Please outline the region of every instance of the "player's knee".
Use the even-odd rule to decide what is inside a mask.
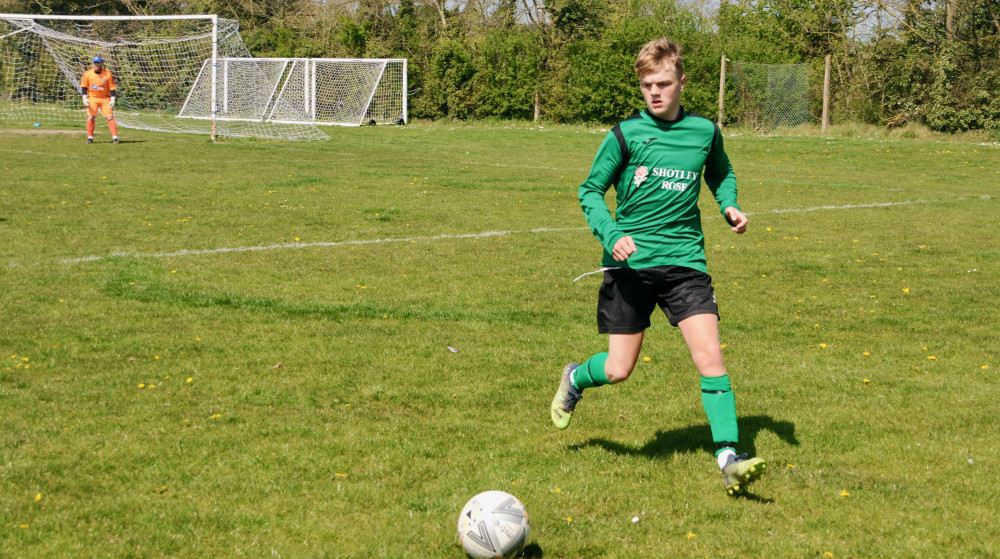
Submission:
[[[615,362],[608,360],[605,364],[605,374],[609,382],[613,384],[624,381],[629,377],[633,370],[634,366],[633,364]]]

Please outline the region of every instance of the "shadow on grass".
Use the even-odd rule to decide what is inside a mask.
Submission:
[[[570,450],[580,450],[587,447],[596,446],[620,455],[644,456],[653,459],[661,459],[677,453],[690,453],[702,451],[713,455],[716,449],[712,439],[710,425],[702,424],[657,433],[654,439],[640,447],[633,446],[601,438],[597,438],[578,444],[569,446]],[[751,456],[758,456],[755,441],[761,431],[770,431],[790,445],[799,445],[795,432],[795,426],[792,422],[776,420],[767,415],[754,415],[739,418],[740,441],[738,451],[747,453]],[[750,493],[743,493],[736,497],[752,501],[770,503],[774,500],[759,497]]]
[[[543,557],[544,555],[542,548],[536,543],[530,543],[523,551],[521,557],[532,559],[537,559]]]
[[[690,453],[700,451],[714,454],[715,450],[709,425],[701,424],[657,433],[654,439],[640,447],[636,447],[605,439],[594,439],[568,447],[576,451],[591,446],[598,446],[616,454],[645,456],[654,459],[662,458],[677,453]],[[739,428],[742,441],[739,445],[739,450],[757,456],[755,440],[761,431],[768,430],[790,445],[798,445],[794,424],[787,421],[778,421],[766,415],[739,417]]]

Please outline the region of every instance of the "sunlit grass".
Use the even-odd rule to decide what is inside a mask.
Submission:
[[[994,317],[1000,271],[995,247],[1000,148],[980,143],[849,134],[726,137],[752,228],[743,236],[732,235],[705,194],[706,250],[722,313],[721,334],[741,417],[741,447],[768,459],[770,471],[745,498],[727,498],[714,462],[695,371],[678,332],[656,316],[636,372],[627,383],[587,393],[568,432],[549,425],[547,407],[561,367],[605,348],[593,322],[598,276],[572,279],[599,266],[599,248],[583,222],[575,192],[605,131],[587,127],[441,124],[332,130],[333,141],[313,144],[242,140],[213,143],[202,137],[122,131],[123,144],[83,144],[84,134],[0,134],[0,557],[136,556],[209,557],[462,557],[455,535],[456,516],[469,497],[488,488],[513,492],[525,503],[532,520],[532,557],[842,557],[993,556],[1000,554],[996,504],[998,351]]]

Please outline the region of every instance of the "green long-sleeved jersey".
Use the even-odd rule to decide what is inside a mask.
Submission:
[[[723,213],[728,206],[739,210],[735,174],[724,150],[721,133],[713,122],[682,109],[675,121],[666,121],[643,111],[624,120],[608,133],[597,152],[589,175],[579,188],[579,200],[590,229],[605,248],[602,265],[640,269],[666,265],[678,265],[707,272],[700,212],[698,204],[702,175]],[[616,262],[610,254],[616,242],[624,236],[632,236],[638,251],[624,262]],[[611,185],[615,185],[617,206],[613,218],[604,197]]]

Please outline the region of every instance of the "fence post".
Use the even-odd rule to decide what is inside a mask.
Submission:
[[[726,57],[723,53],[721,60],[718,106],[719,106],[717,123],[720,129],[722,128],[724,116],[724,98],[725,90],[726,68]]]
[[[831,55],[827,54],[825,60],[824,86],[823,93],[823,101],[822,118],[821,133],[825,133],[829,123],[829,104],[830,86],[831,64]]]

